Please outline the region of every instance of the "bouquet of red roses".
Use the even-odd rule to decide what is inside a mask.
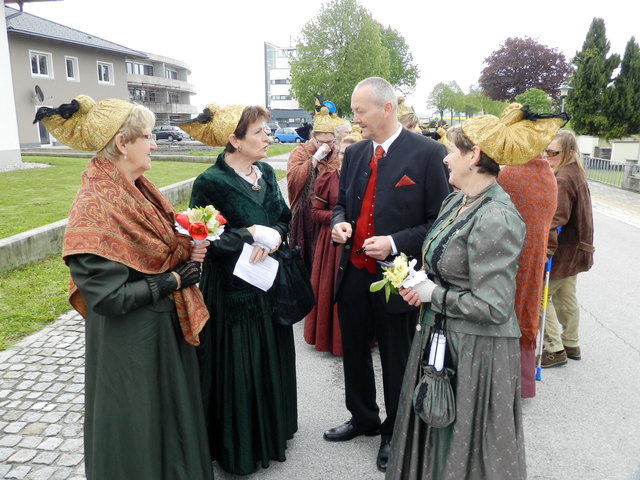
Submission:
[[[226,224],[226,219],[220,214],[221,213],[210,204],[205,207],[200,207],[188,208],[184,213],[175,213],[176,228],[179,233],[187,234],[197,242],[208,240],[212,241],[218,239],[224,230],[224,224]]]

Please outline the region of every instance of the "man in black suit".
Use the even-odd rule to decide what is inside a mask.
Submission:
[[[385,471],[390,450],[390,444],[403,376],[416,323],[417,309],[408,305],[399,295],[392,295],[387,304],[383,292],[369,293],[369,285],[381,278],[381,269],[376,262],[401,253],[418,258],[425,235],[438,214],[441,203],[450,190],[442,165],[446,150],[442,144],[402,128],[396,117],[397,99],[392,87],[385,79],[373,76],[360,82],[353,91],[351,102],[355,122],[360,125],[364,140],[348,147],[342,165],[338,200],[332,216],[332,238],[335,243],[345,244],[337,277],[336,295],[342,336],[346,399],[346,405],[352,416],[348,422],[323,433],[327,441],[345,441],[361,435],[382,435],[381,445],[377,457],[378,470]],[[384,399],[387,416],[381,424],[376,397],[376,387],[369,342],[375,337],[378,342],[383,374]]]

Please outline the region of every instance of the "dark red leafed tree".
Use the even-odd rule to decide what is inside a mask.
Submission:
[[[532,88],[537,88],[544,91],[554,98],[559,94],[558,87],[572,73],[572,65],[566,61],[565,56],[556,49],[545,46],[530,38],[509,38],[483,62],[487,65],[480,74],[479,83],[482,91],[493,100],[512,101],[518,95]]]

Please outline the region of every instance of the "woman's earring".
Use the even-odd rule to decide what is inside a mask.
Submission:
[[[127,160],[128,157],[126,156],[128,155],[124,155],[123,158],[125,160]]]
[[[470,166],[468,167],[469,171],[473,171],[472,167]]]
[[[238,146],[237,149],[238,152],[241,152],[241,146]]]

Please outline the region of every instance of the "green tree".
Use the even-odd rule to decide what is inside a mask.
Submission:
[[[346,112],[350,112],[350,98],[354,87],[362,79],[372,76],[378,76],[388,79],[393,86],[399,89],[411,88],[415,83],[414,74],[417,78],[417,68],[411,65],[412,58],[402,37],[389,27],[383,31],[379,23],[374,20],[368,10],[360,5],[356,0],[333,0],[321,7],[321,12],[304,26],[297,44],[297,54],[290,62],[291,93],[304,109],[312,110],[315,102],[314,94],[319,93],[326,99],[335,102],[338,115],[343,116]],[[396,52],[391,52],[387,45],[393,45],[401,49]],[[402,67],[407,67],[407,72],[402,72]]]
[[[608,138],[619,138],[630,135],[640,134],[640,49],[633,36],[627,43],[624,55],[620,66],[620,70],[614,81],[614,86],[610,93],[610,100],[608,104],[608,116],[610,125]]]
[[[398,32],[390,27],[385,27],[379,25],[381,31],[382,43],[386,47],[390,54],[390,70],[387,79],[396,88],[405,95],[411,92],[415,87],[417,79],[419,76],[419,68],[413,63],[413,57],[405,40]]]
[[[532,88],[516,96],[515,101],[523,105],[528,105],[533,112],[540,113],[547,113],[551,111],[552,101],[547,93],[537,88]]]
[[[567,95],[566,104],[567,110],[572,116],[572,127],[577,134],[582,134],[598,136],[602,134],[608,135],[610,127],[607,114],[607,102],[611,99],[607,89],[611,81],[613,72],[617,67],[620,61],[619,56],[614,54],[607,57],[610,47],[606,34],[604,19],[594,18],[591,24],[581,51],[577,52],[573,62],[577,67],[571,79],[572,88]]]
[[[451,122],[451,126],[453,123],[454,115],[463,110],[464,108],[464,94],[461,89],[457,82],[453,81],[448,84],[449,92],[449,106]]]
[[[427,103],[427,107],[436,109],[439,113],[440,120],[444,115],[444,111],[449,108],[449,103],[451,96],[451,92],[449,87],[445,83],[441,82],[434,86],[428,98]]]

